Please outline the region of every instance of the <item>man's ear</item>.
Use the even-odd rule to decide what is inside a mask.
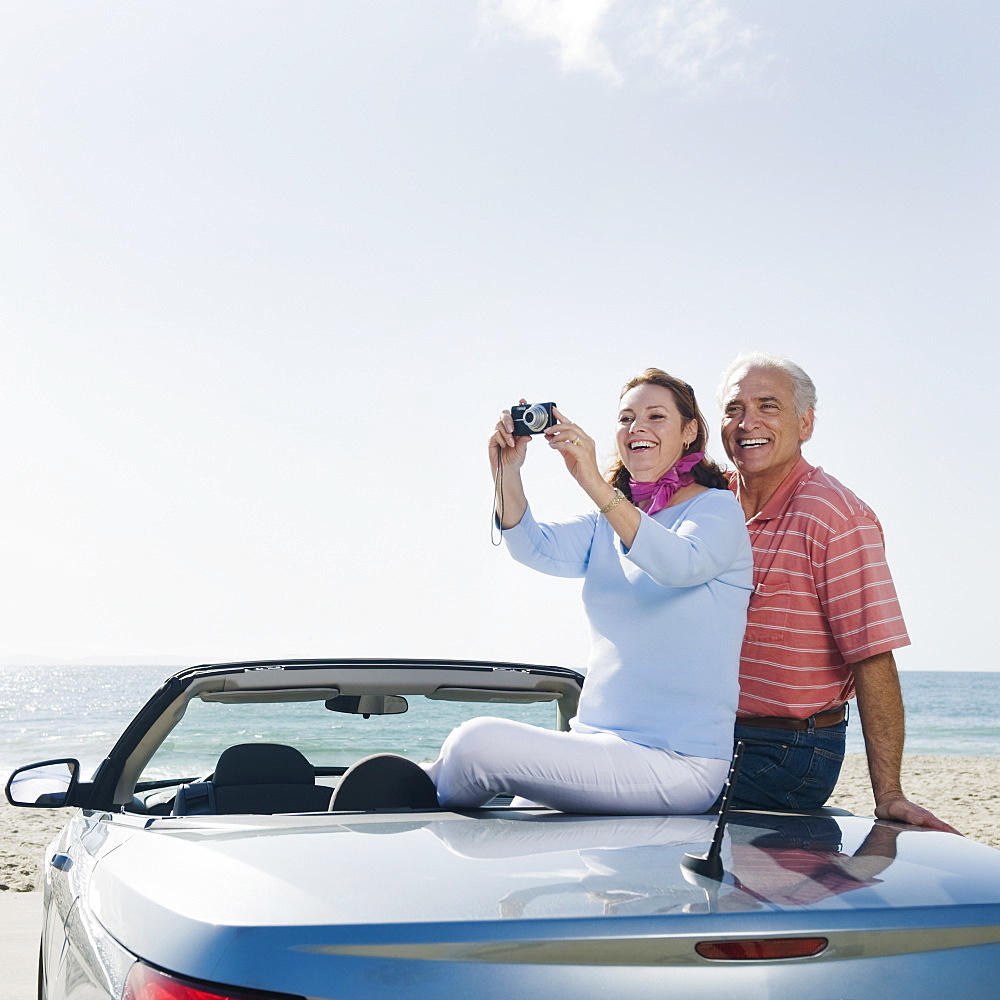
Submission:
[[[810,439],[813,433],[815,417],[814,409],[810,406],[800,418],[799,437],[800,442],[804,443]]]

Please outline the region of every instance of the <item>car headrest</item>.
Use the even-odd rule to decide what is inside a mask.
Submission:
[[[313,784],[315,779],[313,766],[296,748],[280,744],[262,743],[252,743],[229,747],[222,753],[217,763],[212,781],[215,786],[262,784]]]

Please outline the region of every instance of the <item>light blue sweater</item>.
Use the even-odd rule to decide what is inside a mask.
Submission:
[[[605,518],[594,512],[562,523],[538,524],[529,509],[516,527],[504,530],[503,537],[514,559],[553,576],[584,577],[583,601],[593,635],[587,677],[573,729],[582,733],[609,732],[635,743],[713,759],[728,759],[732,754],[741,647],[752,584],[752,554],[742,509],[730,491],[710,489],[683,503],[643,518],[631,548],[626,550]]]

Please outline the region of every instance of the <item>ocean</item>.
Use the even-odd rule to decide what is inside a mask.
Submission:
[[[19,765],[56,757],[77,757],[87,772],[94,767],[106,754],[128,722],[169,672],[169,668],[144,666],[21,666],[0,666],[0,779]],[[1000,672],[903,671],[900,675],[907,711],[907,753],[970,756],[1000,756]],[[351,727],[330,726],[331,752],[345,763],[372,751],[397,749],[394,740],[405,733],[407,753],[419,759],[431,758],[445,736],[460,720],[463,707],[439,701],[428,705],[419,724],[414,716],[375,718],[365,731],[366,744],[355,746]],[[156,757],[165,774],[197,774],[209,771],[220,746],[213,732],[204,732],[204,746],[179,740]],[[848,752],[863,752],[863,740],[856,714],[848,732]],[[524,720],[550,725],[551,706],[533,706],[542,716]],[[505,706],[486,706],[480,714],[508,714]],[[298,734],[293,715],[288,722],[288,739],[294,743]],[[271,731],[266,737],[280,741],[282,733]],[[519,718],[524,709],[518,705],[511,717]],[[262,734],[246,730],[247,740]],[[316,763],[320,763],[308,748],[302,748]]]

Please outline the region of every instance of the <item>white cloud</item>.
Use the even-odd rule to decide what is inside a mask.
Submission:
[[[726,81],[754,76],[766,58],[756,50],[761,31],[754,26],[742,25],[727,7],[715,0],[673,0],[673,2],[657,4],[640,38],[646,49],[663,67],[674,80],[698,87],[712,87]]]
[[[528,39],[554,42],[558,52],[560,64],[565,71],[588,71],[596,73],[615,83],[622,82],[608,50],[598,37],[604,18],[618,0],[481,0],[480,7],[489,24],[496,29],[511,28]]]
[[[554,44],[562,70],[592,72],[615,84],[623,83],[629,70],[638,70],[643,63],[652,64],[668,83],[684,92],[707,92],[733,81],[755,78],[770,57],[759,50],[762,31],[755,25],[742,24],[723,0],[509,0],[479,0],[484,21],[494,30]]]

